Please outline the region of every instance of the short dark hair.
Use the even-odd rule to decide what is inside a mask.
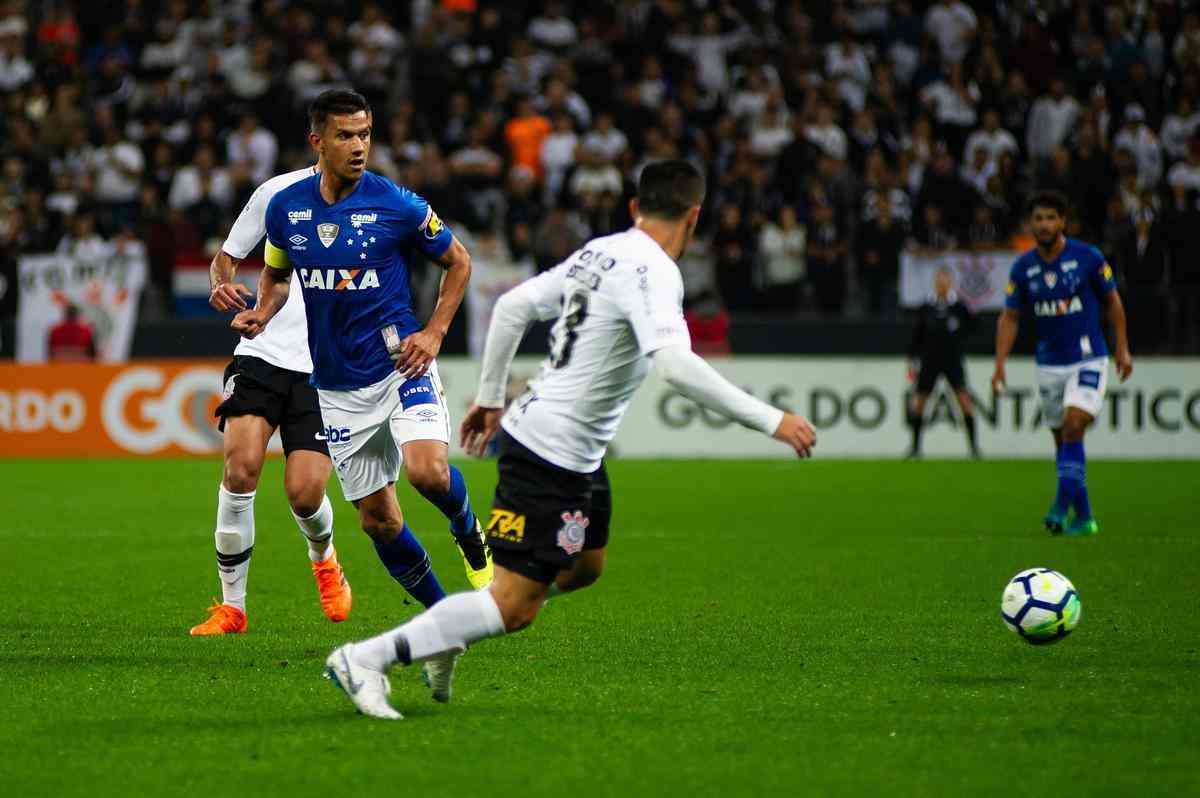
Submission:
[[[1028,200],[1026,206],[1027,215],[1032,215],[1036,208],[1049,208],[1057,211],[1059,215],[1065,218],[1068,212],[1069,204],[1065,195],[1057,190],[1038,190],[1033,193]]]
[[[698,169],[687,160],[668,160],[647,165],[642,171],[638,184],[637,195],[639,211],[647,215],[673,220],[682,217],[690,208],[702,204],[705,193],[705,179]]]
[[[308,111],[311,132],[318,133],[323,131],[328,117],[332,115],[348,115],[363,111],[371,116],[371,109],[365,97],[355,91],[342,89],[325,90],[315,98],[310,105]]]

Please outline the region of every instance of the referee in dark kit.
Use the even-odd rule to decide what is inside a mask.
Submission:
[[[934,279],[934,296],[917,310],[917,321],[909,351],[909,380],[916,374],[916,390],[909,408],[908,420],[912,430],[912,442],[908,458],[921,457],[921,438],[926,403],[940,375],[944,375],[955,394],[962,413],[971,455],[974,459],[980,457],[976,434],[976,423],[973,404],[966,388],[962,339],[974,327],[975,317],[953,290],[952,277],[948,269],[937,270]]]

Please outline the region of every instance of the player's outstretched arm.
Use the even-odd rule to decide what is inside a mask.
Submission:
[[[470,454],[482,456],[487,444],[498,429],[506,398],[509,367],[526,332],[533,322],[553,318],[559,311],[565,270],[562,264],[519,285],[502,295],[494,306],[484,346],[479,387],[475,401],[464,418],[460,428],[461,445]]]
[[[1126,315],[1119,294],[1115,289],[1106,294],[1105,303],[1105,313],[1115,341],[1115,363],[1118,376],[1121,382],[1126,381],[1133,371],[1133,365],[1127,337]]]
[[[752,396],[733,385],[686,345],[669,345],[655,350],[652,355],[655,366],[661,375],[673,388],[694,401],[746,426],[760,431],[786,443],[793,448],[800,457],[809,457],[816,442],[815,431],[805,418],[782,411]]]
[[[994,373],[991,380],[991,385],[994,393],[999,394],[1004,392],[1006,388],[1006,361],[1015,343],[1019,328],[1019,311],[1007,307],[1001,314],[997,323],[995,362]]]
[[[231,326],[235,330],[247,338],[255,338],[286,302],[290,292],[291,266],[273,266],[268,263],[263,269],[259,278],[256,305],[254,309],[242,311],[235,316]]]
[[[437,356],[454,316],[462,301],[471,273],[471,257],[467,250],[456,237],[452,237],[450,245],[437,261],[446,271],[442,281],[437,302],[429,321],[423,329],[408,336],[401,343],[400,355],[396,362],[396,368],[407,378],[415,378],[423,375]]]
[[[241,261],[232,257],[222,249],[217,252],[210,265],[210,306],[221,312],[242,311],[248,309],[244,298],[251,296],[250,290],[240,283],[233,282],[237,267]]]

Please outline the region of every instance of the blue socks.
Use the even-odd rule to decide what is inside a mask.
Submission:
[[[1064,513],[1073,506],[1078,517],[1086,519],[1090,517],[1090,505],[1088,501],[1085,484],[1085,456],[1083,442],[1064,442],[1058,449],[1056,460],[1058,483],[1055,506]]]
[[[473,532],[475,524],[475,516],[472,510],[465,480],[461,471],[454,465],[449,465],[450,483],[448,493],[425,495],[426,499],[432,503],[449,519],[452,533],[456,537],[463,537]]]
[[[402,585],[411,596],[427,608],[444,598],[445,594],[433,570],[430,558],[420,542],[405,523],[398,536],[386,544],[374,543],[378,556],[393,578]]]

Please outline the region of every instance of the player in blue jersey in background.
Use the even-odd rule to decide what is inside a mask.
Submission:
[[[492,561],[460,471],[448,463],[449,417],[435,359],[465,290],[471,270],[469,254],[421,196],[365,169],[371,141],[372,113],[364,97],[352,91],[335,90],[322,93],[311,105],[309,141],[324,165],[320,173],[278,191],[267,206],[265,258],[256,307],[236,315],[232,326],[248,338],[260,333],[286,301],[292,271],[297,271],[304,295],[312,371],[331,457],[345,496],[358,509],[362,528],[373,539],[379,557],[395,579],[428,608],[445,596],[425,550],[405,523],[393,487],[402,464],[410,483],[445,514],[468,566],[468,578],[477,589],[491,582]],[[446,268],[435,310],[423,328],[412,309],[408,263],[417,251]]]
[[[1111,268],[1097,248],[1064,236],[1068,201],[1056,191],[1035,192],[1028,204],[1031,226],[1037,245],[1014,262],[1007,288],[1006,306],[998,322],[993,390],[1002,393],[1006,383],[1005,364],[1017,337],[1020,312],[1029,310],[1035,317],[1037,377],[1043,415],[1055,438],[1058,483],[1055,499],[1043,522],[1052,534],[1091,535],[1100,531],[1092,514],[1085,477],[1084,433],[1103,407],[1107,383],[1108,349],[1100,322],[1105,317],[1114,337],[1116,371],[1122,383],[1131,375],[1133,366],[1127,339],[1125,315]]]

